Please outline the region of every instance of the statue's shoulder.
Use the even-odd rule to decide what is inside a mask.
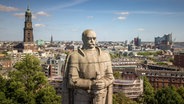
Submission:
[[[103,53],[101,54],[109,55],[109,51],[105,50],[100,51]]]
[[[101,50],[101,49],[97,47],[98,50],[100,55],[103,60],[111,60],[109,52],[106,50]]]
[[[76,50],[73,51],[68,53],[67,58],[77,57],[78,55],[78,51]]]
[[[67,58],[66,57],[67,62],[65,63],[77,63],[78,59],[78,55],[79,55],[77,51],[75,50],[73,51],[68,53]]]
[[[72,59],[76,60],[80,57],[84,57],[85,55],[82,49],[80,48],[78,49],[73,51],[68,54],[67,57],[68,59]]]
[[[101,55],[109,55],[109,51],[105,50],[101,50],[101,48],[97,47],[97,49]]]

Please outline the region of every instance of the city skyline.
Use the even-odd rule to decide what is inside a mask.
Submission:
[[[115,0],[117,1],[109,0],[67,0],[63,1],[57,0],[52,1],[50,0],[38,0],[40,1],[32,0],[0,0],[0,22],[1,20],[0,29],[0,41],[13,41],[11,40],[19,41],[23,41],[23,32],[25,17],[25,12],[28,6],[32,12],[32,16],[34,40],[38,40],[40,39],[49,41],[52,35],[54,41],[64,41],[81,40],[81,33],[86,29],[93,29],[97,34],[98,41],[123,41],[127,40],[130,41],[139,36],[142,41],[154,41],[155,37],[161,36],[172,33],[173,37],[177,41],[184,42],[184,30],[181,28],[184,27],[184,6],[184,1],[180,0]]]

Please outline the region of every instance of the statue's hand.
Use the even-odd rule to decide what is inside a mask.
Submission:
[[[95,89],[100,90],[105,88],[105,84],[103,80],[95,80],[93,83],[93,87],[91,88]]]

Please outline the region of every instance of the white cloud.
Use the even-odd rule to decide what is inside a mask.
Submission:
[[[120,16],[116,19],[121,20],[125,20],[127,18],[124,16]]]
[[[36,24],[33,26],[38,27],[45,27],[45,25],[43,24]]]
[[[119,20],[125,20],[129,14],[129,12],[117,12],[114,14],[120,15],[116,18]]]
[[[146,29],[142,28],[138,28],[137,31],[144,31]]]
[[[114,14],[124,15],[128,15],[130,13],[128,12],[118,12]]]
[[[23,13],[17,13],[13,14],[13,15],[19,18],[24,18],[25,16],[25,14]]]
[[[91,16],[87,16],[88,19],[93,19],[95,17]]]
[[[49,16],[49,14],[43,11],[40,11],[36,13],[36,15],[41,16]]]
[[[0,11],[6,12],[10,12],[17,11],[20,9],[14,7],[8,6],[7,6],[0,4]]]
[[[25,13],[14,13],[13,15],[16,17],[21,18],[25,18]],[[38,17],[34,14],[32,14],[32,19],[36,19]]]
[[[32,19],[36,19],[40,16],[49,16],[49,14],[43,11],[40,11],[36,13],[32,13]],[[23,12],[21,13],[14,13],[13,15],[16,17],[21,18],[25,18],[25,13]]]
[[[140,14],[153,15],[178,15],[182,14],[183,16],[184,12],[170,12],[164,11],[166,12],[158,11],[132,11],[131,14]]]
[[[32,14],[32,19],[37,19],[37,16],[34,14]]]
[[[68,1],[64,3],[63,2],[61,3],[60,4],[48,9],[47,11],[51,11],[61,9],[70,7],[81,4],[90,0],[69,0],[69,3]]]

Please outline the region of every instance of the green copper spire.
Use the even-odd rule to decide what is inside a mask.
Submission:
[[[28,3],[26,13],[31,13],[30,8],[30,0],[28,0]]]
[[[30,0],[28,0],[27,11],[31,10],[30,9]]]
[[[27,6],[27,10],[30,10],[29,5]]]

